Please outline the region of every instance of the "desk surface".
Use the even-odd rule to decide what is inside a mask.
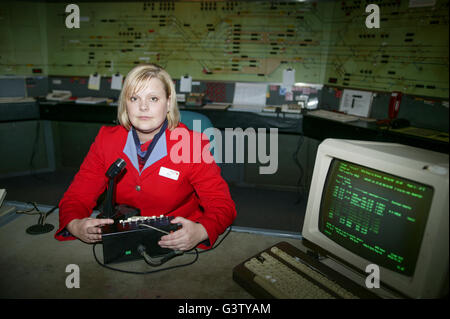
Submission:
[[[189,266],[147,275],[137,275],[121,273],[103,268],[94,259],[91,246],[78,240],[74,241],[60,242],[53,238],[54,232],[38,235],[30,235],[25,232],[26,228],[36,223],[39,216],[21,215],[0,227],[0,298],[134,298],[191,299],[195,298],[208,299],[243,299],[253,297],[232,280],[232,269],[247,258],[283,240],[295,245],[299,244],[300,240],[232,231],[217,249],[200,255],[196,263]],[[67,289],[65,282],[70,273],[65,271],[68,264],[77,264],[80,270],[80,288]],[[136,271],[147,271],[158,268],[150,268],[143,260],[114,265],[119,268]],[[193,261],[194,255],[185,255],[167,262],[165,266]],[[47,223],[58,225],[58,212],[57,210],[47,218]],[[102,261],[102,246],[97,244],[96,250],[98,258]]]
[[[197,262],[188,266],[145,275],[127,274],[103,268],[94,259],[92,245],[86,244],[78,240],[59,242],[53,238],[54,232],[38,235],[28,235],[25,230],[30,226],[36,224],[39,216],[19,215],[14,213],[0,217],[0,298],[42,298],[125,299],[254,299],[251,295],[233,280],[233,269],[246,260],[283,241],[305,252],[306,250],[300,239],[251,233],[232,231],[217,249],[199,255]],[[151,267],[141,260],[111,265],[117,268],[132,271],[143,272],[180,264],[189,263],[195,256],[186,254],[171,260],[160,267]],[[344,266],[335,262],[330,257],[320,261],[364,287],[365,277],[350,271]],[[80,288],[67,288],[66,279],[73,271],[66,271],[66,267],[73,264],[79,266]],[[58,209],[49,215],[46,222],[58,226]],[[381,288],[376,293],[384,298],[397,298],[398,296]],[[101,245],[97,245],[96,252],[98,259],[103,262]],[[12,202],[19,209],[27,209],[30,205]],[[46,212],[52,207],[41,207],[41,211]],[[218,240],[225,236],[221,235]]]
[[[232,128],[240,128],[245,129],[249,127],[258,128],[278,128],[280,132],[296,134],[301,133],[301,114],[289,114],[257,112],[251,112],[224,110],[220,110],[204,109],[200,107],[185,107],[180,104],[180,110],[199,112],[209,117],[214,127],[219,129]],[[99,123],[112,124],[116,123],[117,115],[117,106],[102,104],[91,105],[70,103],[43,102],[39,104],[40,118],[44,120],[83,122],[95,122]]]
[[[409,133],[403,130],[390,130],[382,129],[374,123],[362,121],[343,123],[308,115],[255,112],[245,112],[203,109],[199,108],[183,108],[181,109],[200,112],[209,117],[214,127],[219,129],[232,128],[278,128],[280,133],[291,134],[302,134],[313,139],[322,140],[330,137],[334,138],[357,139],[398,143],[404,144],[448,154],[448,132],[440,135],[447,135],[447,138],[432,138]],[[70,103],[40,102],[32,104],[34,107],[26,107],[27,112],[21,112],[19,117],[16,109],[6,108],[0,111],[2,115],[0,121],[11,121],[37,119],[46,120],[80,122],[90,122],[110,124],[116,124],[117,106],[113,106],[104,104],[90,105]]]
[[[407,134],[401,130],[390,130],[381,128],[375,122],[358,121],[345,123],[317,117],[305,114],[303,117],[302,126],[304,135],[318,140],[323,140],[327,138],[357,139],[362,140],[398,143],[448,154],[448,149],[449,143],[443,140],[439,140],[417,135]]]

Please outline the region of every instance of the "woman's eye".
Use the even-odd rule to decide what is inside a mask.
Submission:
[[[158,98],[156,97],[151,97],[150,101],[151,100],[153,102],[157,102],[158,100]]]
[[[137,100],[137,98],[133,96],[131,98],[130,96],[130,101],[133,102]]]

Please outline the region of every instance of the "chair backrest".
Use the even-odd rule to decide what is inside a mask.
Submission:
[[[182,123],[186,125],[189,129],[193,130],[194,129],[193,125],[193,121],[196,120],[200,120],[201,122],[201,133],[204,133],[203,132],[206,128],[213,127],[213,126],[209,118],[205,115],[201,113],[190,111],[180,110],[181,120]]]
[[[191,111],[181,110],[180,109],[181,121],[181,122],[187,126],[190,130],[192,130],[196,129],[196,131],[200,131],[200,133],[204,133],[205,129],[209,128],[213,128],[212,122],[210,120],[207,116],[201,113]],[[214,150],[215,144],[215,140],[213,139],[210,143],[211,152],[215,159],[217,164],[220,166],[220,165],[217,161]],[[199,129],[198,126],[194,127],[194,120],[200,120],[201,127]]]

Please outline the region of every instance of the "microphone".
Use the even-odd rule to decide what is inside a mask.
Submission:
[[[125,160],[119,158],[110,166],[105,175],[109,178],[109,183],[106,198],[104,210],[104,214],[105,218],[111,218],[115,215],[114,206],[114,197],[115,179],[123,170],[125,168],[126,164]]]
[[[126,163],[123,159],[119,158],[109,167],[109,168],[106,173],[106,176],[109,178],[114,178],[125,168],[126,164]]]

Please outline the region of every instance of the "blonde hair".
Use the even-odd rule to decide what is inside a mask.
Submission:
[[[167,71],[155,64],[142,64],[135,67],[127,74],[118,102],[118,112],[117,117],[120,124],[128,130],[132,127],[130,122],[127,110],[127,101],[131,96],[145,87],[149,79],[158,78],[163,84],[166,92],[166,96],[169,100],[169,108],[167,116],[168,124],[168,128],[171,130],[178,126],[180,119],[180,114],[177,103],[176,96],[175,85]]]

